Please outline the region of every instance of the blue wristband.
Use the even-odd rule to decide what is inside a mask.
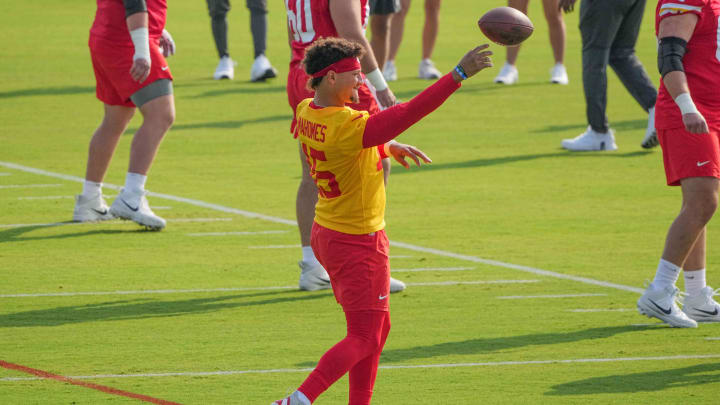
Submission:
[[[468,79],[468,77],[463,68],[458,64],[455,68],[454,70],[460,75],[463,80]]]

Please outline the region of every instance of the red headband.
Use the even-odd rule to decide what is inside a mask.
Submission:
[[[311,75],[314,78],[322,77],[326,75],[331,70],[337,73],[342,73],[355,70],[360,70],[361,66],[358,58],[354,57],[349,57],[340,60]]]

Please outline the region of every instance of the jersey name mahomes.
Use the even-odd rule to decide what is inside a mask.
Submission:
[[[299,116],[296,125],[298,134],[307,138],[312,139],[318,142],[324,143],[325,141],[327,126],[323,124],[310,121]]]

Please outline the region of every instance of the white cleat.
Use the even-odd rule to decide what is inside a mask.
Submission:
[[[557,63],[551,70],[551,77],[550,79],[551,83],[556,84],[567,85],[569,82],[567,72],[563,64]]]
[[[682,311],[690,318],[698,322],[720,322],[720,305],[713,298],[714,295],[718,295],[719,289],[714,291],[710,286],[705,286],[699,294],[685,297]]]
[[[618,149],[614,137],[614,131],[610,129],[605,133],[601,133],[594,131],[589,125],[586,131],[575,138],[562,140],[561,144],[563,148],[572,151],[613,151]]]
[[[423,79],[432,80],[438,79],[441,77],[441,73],[435,67],[433,63],[430,59],[423,59],[419,65],[419,78]]]
[[[223,56],[220,60],[213,76],[214,81],[215,80],[227,79],[232,80],[234,77],[234,68],[237,63],[228,56]]]
[[[133,221],[152,230],[162,230],[166,225],[166,221],[162,218],[158,216],[150,209],[146,196],[146,192],[138,193],[127,192],[123,189],[117,197],[110,208],[110,213],[117,217],[124,219]]]
[[[659,141],[657,137],[657,131],[654,129],[648,129],[641,143],[641,147],[646,149],[650,149],[655,147],[659,145]]]
[[[91,197],[87,197],[81,194],[76,196],[76,202],[73,214],[73,222],[95,222],[109,220],[116,218],[111,213],[101,193]]]
[[[251,70],[251,81],[253,82],[264,81],[270,78],[275,78],[277,75],[277,71],[270,63],[267,57],[263,53],[257,57],[253,63]]]
[[[283,399],[272,402],[271,405],[311,405],[310,402],[304,400],[298,395],[298,391],[296,391],[288,397]]]
[[[388,60],[385,64],[383,68],[382,73],[386,81],[390,82],[391,81],[395,81],[398,79],[396,66],[395,65],[394,61]]]
[[[493,82],[507,85],[511,85],[517,83],[519,79],[518,71],[516,67],[506,62],[501,69],[497,76],[495,78]]]
[[[679,309],[677,303],[680,292],[678,288],[673,285],[661,290],[655,290],[650,284],[637,302],[637,308],[640,314],[659,319],[673,327],[686,328],[696,328],[698,323],[694,320],[689,318],[684,312]]]
[[[301,270],[301,273],[299,281],[299,289],[307,291],[314,291],[331,288],[330,279],[328,274],[324,268],[320,265],[315,265],[300,261],[298,263]]]
[[[406,284],[403,282],[399,280],[395,279],[391,277],[390,280],[390,293],[393,293],[400,292],[406,289]]]

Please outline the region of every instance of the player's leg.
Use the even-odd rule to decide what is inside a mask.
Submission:
[[[388,54],[388,58],[386,63],[383,68],[383,73],[387,81],[392,81],[397,80],[397,70],[395,62],[402,40],[404,32],[405,20],[410,7],[411,1],[409,0],[400,0],[400,11],[393,15],[390,30],[390,38]]]
[[[153,82],[134,93],[131,98],[143,115],[143,122],[133,138],[131,146],[129,167],[124,188],[118,196],[111,207],[111,212],[118,217],[134,221],[153,230],[158,230],[165,227],[165,220],[154,214],[148,204],[145,194],[145,184],[149,170],[153,162],[160,144],[165,135],[175,120],[175,110],[172,86],[172,81],[168,79],[161,79]]]
[[[516,64],[517,58],[520,50],[520,46],[514,46],[510,47],[506,47],[506,60],[500,71],[494,80],[495,83],[499,83],[509,85],[517,83],[519,78],[518,69],[517,71]],[[527,15],[529,3],[529,0],[508,0],[508,6],[516,9]]]
[[[379,363],[380,356],[390,330],[390,319],[389,312],[386,312],[384,321],[382,327],[378,332],[378,343],[376,351],[372,354],[359,362],[349,371],[349,404],[356,405],[369,405],[371,401]]]
[[[377,0],[371,3],[370,27],[371,37],[370,43],[377,62],[378,66],[384,67],[387,60],[390,36],[390,29],[391,23],[394,13],[399,12],[399,0]],[[389,9],[388,6],[394,6]],[[397,3],[397,8],[394,7]]]
[[[553,52],[555,64],[551,71],[551,83],[562,84],[568,84],[568,79],[566,70],[564,66],[564,58],[566,30],[565,24],[562,13],[558,6],[558,0],[543,0],[544,14],[548,24],[550,42]]]
[[[439,30],[439,17],[441,0],[425,0],[424,6],[425,10],[425,19],[422,36],[422,58],[419,67],[419,77],[425,79],[437,79],[442,75],[435,67],[431,59],[433,53]]]
[[[277,71],[271,64],[265,54],[266,50],[267,24],[267,0],[246,0],[246,5],[250,12],[250,24],[254,47],[254,61],[251,70],[251,81],[256,82],[265,80],[269,78],[273,78],[277,76]]]
[[[296,198],[296,215],[301,242],[302,254],[302,260],[298,263],[300,267],[301,271],[299,282],[299,288],[303,290],[312,291],[331,288],[328,274],[317,259],[311,247],[311,234],[315,213],[315,208],[318,198],[318,192],[317,187],[310,174],[310,169],[305,154],[300,147],[299,152],[302,171],[302,175]]]
[[[564,139],[561,144],[563,148],[575,151],[592,151],[617,150],[613,133],[609,127],[606,114],[607,96],[607,67],[611,44],[622,21],[622,13],[617,7],[608,5],[603,2],[582,1],[580,8],[580,29],[582,40],[583,85],[586,104],[586,114],[589,126],[585,132],[572,139]]]
[[[89,146],[85,180],[82,193],[76,197],[76,203],[73,214],[73,220],[78,222],[99,221],[113,218],[102,195],[102,183],[120,138],[134,114],[136,108],[120,105],[114,105],[104,104],[104,116],[101,123],[94,133]]]
[[[645,148],[651,148],[658,145],[654,124],[654,108],[657,92],[644,67],[635,53],[635,48],[645,8],[645,0],[638,0],[633,3],[630,3],[624,13],[624,17],[611,48],[609,59],[609,63],[616,73],[628,91],[648,114],[648,124],[644,138],[640,145]]]
[[[225,79],[233,79],[235,62],[230,57],[228,50],[228,43],[227,39],[228,35],[227,14],[231,7],[229,0],[206,0],[211,21],[211,28],[218,55],[220,59],[213,76],[214,80]]]

